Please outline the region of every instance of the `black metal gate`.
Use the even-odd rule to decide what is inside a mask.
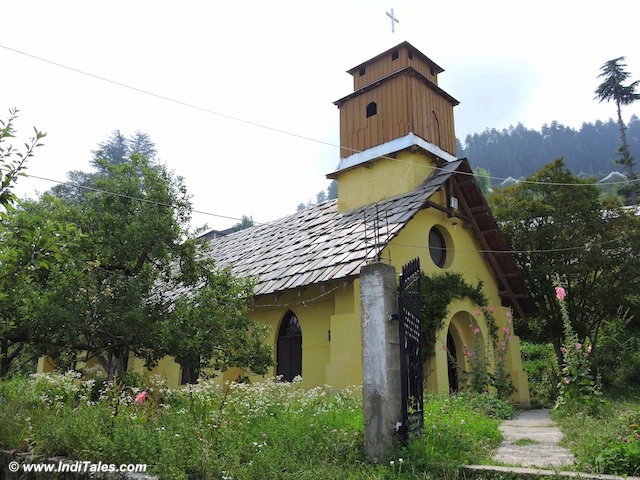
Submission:
[[[400,431],[403,441],[408,444],[410,437],[420,435],[424,421],[423,410],[423,370],[421,346],[421,276],[419,259],[417,258],[403,266],[400,279],[399,304],[400,358],[402,412],[402,424]]]

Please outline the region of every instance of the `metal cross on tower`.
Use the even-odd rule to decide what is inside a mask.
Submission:
[[[391,19],[392,33],[396,32],[395,31],[395,23],[399,23],[399,20],[394,16],[394,12],[393,7],[390,12],[386,12],[386,15],[390,17]]]

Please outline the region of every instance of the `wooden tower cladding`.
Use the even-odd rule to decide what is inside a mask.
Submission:
[[[354,154],[412,133],[455,156],[456,149],[453,109],[459,102],[437,86],[437,75],[445,71],[406,41],[397,46],[349,70],[354,79],[354,93],[334,102],[340,110],[340,127],[341,159]]]

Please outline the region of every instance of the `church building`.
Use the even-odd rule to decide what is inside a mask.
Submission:
[[[409,43],[404,42],[347,71],[353,78],[354,92],[334,102],[340,113],[340,163],[338,169],[326,176],[338,182],[338,198],[275,221],[213,239],[213,256],[220,266],[232,266],[236,274],[258,277],[252,316],[272,328],[269,342],[274,346],[276,365],[271,373],[289,380],[301,375],[303,386],[327,385],[338,388],[362,383],[362,361],[359,272],[363,266],[376,261],[391,263],[398,273],[409,260],[419,257],[424,273],[459,272],[470,285],[482,283],[500,331],[510,328],[509,315],[525,317],[535,309],[466,159],[457,159],[453,109],[459,102],[438,86],[438,76],[444,70]],[[471,299],[453,300],[444,328],[437,334],[437,346],[426,361],[425,380],[428,388],[440,392],[458,389],[460,380],[449,366],[448,355],[453,355],[462,371],[469,368],[467,355],[475,340],[469,319],[477,319],[483,351],[492,351],[489,328],[481,316],[474,315],[478,308]],[[507,369],[517,390],[512,399],[524,407],[529,404],[527,377],[522,370],[518,340],[514,335],[508,343]],[[235,380],[241,372],[227,371],[220,381]]]
[[[516,390],[510,399],[524,408],[530,404],[527,377],[522,368],[518,337],[513,334],[511,315],[523,318],[534,313],[534,305],[466,159],[457,159],[453,109],[459,102],[437,85],[442,68],[406,41],[347,71],[353,78],[353,92],[334,102],[340,114],[340,164],[327,178],[338,181],[338,198],[276,220],[212,239],[212,254],[219,267],[230,266],[237,275],[248,275],[258,279],[251,316],[271,328],[267,341],[274,347],[275,364],[270,374],[290,381],[299,375],[305,388],[328,384],[336,389],[362,384],[362,357],[360,269],[373,262],[383,262],[394,266],[398,274],[411,259],[419,258],[422,271],[428,275],[449,272],[459,273],[471,286],[481,282],[500,335],[509,335],[505,364]],[[470,351],[474,346],[494,366],[491,328],[471,298],[453,299],[443,326],[436,334],[436,347],[425,360],[424,376],[426,388],[436,392],[456,391],[464,387],[460,372],[470,371]],[[154,371],[167,375],[169,387],[181,385],[181,368],[169,359],[162,361]],[[239,369],[229,369],[218,376],[220,383],[246,376]],[[453,357],[458,368],[451,368]],[[263,377],[249,377],[256,382]]]

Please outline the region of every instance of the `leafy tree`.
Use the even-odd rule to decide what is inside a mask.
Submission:
[[[52,188],[50,192],[56,196],[72,202],[82,202],[88,189],[96,188],[96,182],[108,173],[103,165],[120,165],[128,162],[133,155],[139,155],[147,159],[149,165],[154,166],[157,153],[155,145],[148,134],[138,131],[128,139],[118,130],[114,130],[106,141],[98,144],[98,149],[93,151],[93,158],[91,164],[97,171],[93,172],[85,172],[77,170],[71,171],[67,174],[68,181]]]
[[[65,255],[78,236],[76,227],[62,220],[61,210],[66,208],[56,199],[47,197],[39,202],[28,201],[20,202],[9,211],[0,215],[0,377],[7,375],[13,362],[32,345],[48,335],[49,331],[36,328],[32,321],[30,306],[37,300],[38,290],[36,286],[46,284],[51,271],[57,264],[68,261]]]
[[[147,158],[153,165],[157,152],[155,145],[148,134],[138,131],[134,135],[127,139],[122,134],[119,130],[114,130],[109,138],[104,142],[99,144],[99,148],[92,152],[95,159],[103,160],[116,165],[128,162],[132,154],[137,154]]]
[[[201,283],[191,295],[184,295],[176,300],[172,314],[165,323],[167,343],[167,353],[172,355],[191,375],[190,383],[194,382],[209,367],[222,371],[233,366],[250,366],[256,374],[265,374],[268,366],[272,364],[272,350],[264,342],[267,327],[257,325],[249,316],[249,306],[253,296],[253,282],[249,279],[235,278],[229,269],[218,271],[211,260],[204,260],[196,266],[196,275]]]
[[[476,167],[473,171],[474,175],[483,194],[488,197],[491,191],[491,182],[490,175],[489,171],[481,167]]]
[[[620,305],[637,309],[635,294],[640,286],[640,220],[627,211],[613,204],[603,205],[598,201],[599,191],[592,180],[584,180],[574,176],[565,166],[563,159],[558,159],[521,183],[507,188],[495,190],[490,199],[494,213],[511,248],[538,309],[539,317],[528,322],[532,330],[537,329],[542,339],[552,342],[560,365],[562,361],[563,322],[561,312],[554,296],[554,283],[559,279],[568,291],[567,307],[573,329],[581,340],[588,338],[596,345],[599,331],[604,321],[616,318]]]
[[[0,378],[8,373],[12,363],[23,352],[29,332],[24,323],[23,307],[26,299],[31,293],[30,284],[50,268],[51,263],[59,259],[59,253],[67,231],[65,227],[54,223],[49,215],[33,218],[23,212],[29,207],[20,205],[16,206],[16,197],[12,190],[19,176],[24,175],[28,159],[34,155],[35,149],[41,146],[40,141],[47,135],[34,128],[35,135],[25,145],[25,151],[21,152],[10,144],[4,145],[16,136],[14,125],[19,113],[17,109],[10,109],[7,121],[0,120],[0,208],[0,287]]]
[[[599,102],[608,101],[614,101],[616,105],[621,144],[621,152],[622,157],[618,162],[624,166],[628,178],[632,183],[635,177],[633,171],[634,159],[631,155],[626,136],[626,129],[621,112],[621,107],[628,105],[640,99],[640,93],[635,92],[640,82],[640,81],[635,81],[627,85],[622,84],[629,80],[630,74],[626,69],[627,65],[624,63],[625,57],[619,57],[608,61],[600,68],[601,74],[597,77],[603,79],[602,83],[596,88],[596,98]],[[636,188],[630,190],[629,202],[633,205],[637,204],[637,195]]]
[[[151,366],[161,357],[175,352],[184,362],[188,351],[202,362],[213,358],[218,366],[233,361],[245,361],[237,366],[263,372],[267,356],[265,352],[255,347],[264,334],[246,314],[246,295],[237,298],[234,305],[222,304],[248,290],[227,271],[218,271],[201,250],[203,241],[188,239],[188,224],[191,212],[191,204],[182,178],[175,176],[163,166],[134,153],[126,162],[116,163],[104,158],[95,158],[94,163],[102,175],[94,177],[95,189],[84,191],[79,202],[68,203],[68,219],[84,232],[72,254],[73,260],[54,267],[31,308],[36,328],[50,333],[39,345],[43,353],[60,357],[66,352],[86,352],[87,358],[96,358],[111,378],[120,378],[127,369],[128,355],[133,354]],[[222,359],[221,351],[226,352],[226,363]],[[183,334],[176,331],[178,324]],[[251,347],[253,354],[246,353]]]
[[[19,176],[24,174],[23,171],[26,167],[26,162],[34,153],[34,149],[42,145],[39,142],[47,135],[34,128],[35,136],[25,145],[26,151],[20,152],[10,144],[5,146],[5,142],[9,139],[15,138],[15,133],[14,124],[18,116],[19,111],[16,109],[10,109],[7,121],[0,120],[0,206],[5,208],[15,201],[15,195],[12,190]]]
[[[336,180],[332,180],[332,181],[327,189],[327,200],[332,200],[337,198],[338,196],[338,184]]]
[[[250,216],[243,215],[240,222],[236,223],[232,228],[236,231],[242,230],[250,227],[254,226],[254,222],[252,217]]]
[[[333,180],[329,185],[326,190],[319,191],[316,195],[316,203],[313,203],[310,199],[306,204],[302,202],[297,206],[296,211],[299,212],[311,207],[315,205],[321,204],[327,201],[332,200],[337,198],[338,194],[338,186],[337,181]]]

